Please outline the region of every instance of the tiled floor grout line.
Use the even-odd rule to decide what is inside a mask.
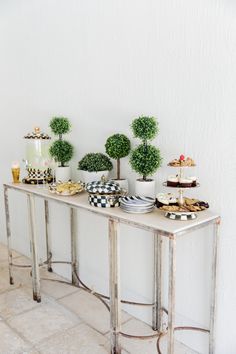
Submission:
[[[78,316],[80,312],[76,313],[76,309],[71,308],[67,307],[68,301],[65,301],[65,303],[61,303],[61,300],[69,298],[73,295],[80,294],[83,289],[84,288],[73,287],[68,281],[68,284],[61,283],[63,285],[67,285],[71,287],[71,291],[70,291],[65,295],[54,298],[53,293],[54,287],[49,288],[48,293],[42,290],[42,300],[45,296],[45,302],[37,304],[31,308],[23,310],[22,312],[13,314],[8,317],[1,317],[1,322],[5,324],[12,332],[22,340],[27,348],[25,352],[34,350],[42,354],[43,354],[42,348],[44,347],[44,342],[49,345],[49,341],[53,338],[60,337],[66,332],[68,336],[72,330],[78,327],[85,326],[99,335],[105,340],[99,344],[106,352],[109,352],[109,329],[105,332],[101,332],[96,328],[93,327],[94,323],[90,321],[86,322],[87,316],[84,316],[85,320]],[[19,316],[35,311],[44,305],[51,306],[61,312],[65,317],[73,319],[74,317],[74,322],[70,324],[66,329],[59,328],[52,334],[52,332],[45,332],[45,337],[43,338],[40,336],[36,338],[37,342],[33,343],[30,341],[31,337],[30,336],[26,337],[24,336],[25,332],[18,332],[19,326],[13,327],[11,325],[11,320],[17,318]],[[28,291],[32,292],[32,288],[28,280],[28,275],[24,274],[23,276],[17,272],[15,278],[16,282],[11,288],[11,285],[7,288],[2,291],[0,289],[0,295],[8,294],[19,289],[23,289],[29,296]],[[6,272],[8,265],[8,260],[0,262],[0,269],[3,273],[4,283],[6,279]],[[122,327],[127,324],[134,319],[139,320],[132,316],[128,313],[129,317],[122,321]],[[63,280],[67,281],[68,280],[53,272],[52,274],[56,277]],[[18,254],[14,257],[13,261],[26,256]],[[129,350],[127,349],[125,344],[123,348],[126,354],[130,354]],[[185,349],[184,353],[187,353],[188,348],[184,344],[180,342],[186,349]],[[44,281],[49,282],[51,279],[53,280],[53,276]],[[41,276],[43,277],[47,276],[47,272]],[[62,293],[58,293],[61,294],[67,292],[62,289]],[[46,320],[42,320],[41,324],[43,324],[47,319]],[[45,265],[42,269],[47,270]],[[79,321],[76,324],[76,318]],[[98,305],[99,303],[99,299],[97,299]],[[139,349],[143,352],[141,353],[144,354],[143,350]],[[106,330],[107,326],[103,329]],[[137,347],[138,353],[140,352]],[[51,333],[49,336],[46,335]],[[76,331],[72,333],[77,333]],[[196,354],[200,353],[195,352]],[[19,321],[15,323],[19,323]],[[132,348],[131,351],[133,353]],[[0,247],[1,249],[1,242]],[[4,296],[3,299],[4,302]]]
[[[2,318],[1,322],[4,322],[13,332],[17,334],[17,336],[21,338],[28,346],[29,344],[30,349],[35,349],[38,351],[37,347],[44,341],[46,341],[53,337],[55,337],[59,335],[64,332],[63,330],[59,331],[56,333],[45,338],[44,338],[37,343],[31,343],[22,333],[18,332],[16,328],[11,326],[9,322],[12,318],[13,317],[15,318],[24,314],[32,311],[37,309],[37,306],[35,307],[27,310],[8,318]],[[79,322],[66,330],[67,331],[68,331],[74,328],[83,324],[85,324],[89,327],[91,328],[90,326],[83,321],[74,313],[73,313],[66,308],[66,307],[61,304],[60,304],[54,299],[50,299],[51,301],[55,303],[60,307],[64,308],[67,311],[71,313],[76,317],[77,317],[80,322]],[[40,306],[38,307],[42,307],[43,304],[41,303],[37,305]]]
[[[13,332],[17,334],[17,336],[21,338],[30,348],[31,349],[33,348],[33,344],[25,337],[19,332],[18,332],[16,328],[12,327],[8,322],[7,320],[3,319],[2,320]]]
[[[81,320],[81,322],[74,325],[69,328],[65,329],[67,330],[62,330],[49,336],[45,338],[44,338],[38,342],[39,343],[34,344],[35,349],[38,350],[38,347],[46,341],[47,341],[55,337],[57,337],[62,333],[68,332],[74,329],[75,328],[79,327],[83,325],[85,325],[92,329],[91,327],[86,324],[86,323]],[[98,332],[97,332],[97,333],[101,334]]]

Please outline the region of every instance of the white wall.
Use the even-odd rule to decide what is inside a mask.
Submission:
[[[236,284],[234,280],[236,241],[233,223],[235,219],[235,145],[235,120],[236,44],[235,29],[236,3],[232,0],[176,0],[96,0],[40,0],[0,0],[0,114],[2,126],[0,132],[1,183],[10,179],[10,161],[24,157],[24,142],[21,137],[36,125],[40,125],[46,131],[51,115],[64,114],[72,120],[73,130],[69,137],[75,146],[76,153],[72,163],[75,177],[77,160],[90,151],[103,151],[104,140],[112,133],[123,132],[131,136],[129,125],[132,119],[140,114],[151,114],[158,117],[160,124],[160,134],[156,142],[159,146],[165,159],[163,166],[157,176],[158,190],[162,190],[161,184],[166,175],[170,173],[166,165],[169,159],[184,153],[195,158],[198,165],[196,172],[201,182],[201,188],[194,194],[209,201],[212,209],[220,212],[223,218],[220,251],[220,265],[218,295],[217,354],[234,354],[236,350],[234,319],[236,312]],[[211,240],[208,232],[201,232],[180,240],[178,248],[178,274],[177,309],[179,321],[208,325],[207,307],[209,303],[209,269]],[[152,237],[147,233],[122,227],[122,280],[124,297],[148,301],[152,301]],[[103,220],[97,217],[92,224],[86,213],[80,213],[79,220],[81,269],[82,277],[100,291],[107,290],[107,229]],[[69,258],[69,246],[67,217],[68,211],[53,205],[51,211],[53,222],[53,250],[56,258]],[[24,253],[28,253],[26,214],[24,197],[11,195],[14,247]],[[203,353],[207,353],[205,337],[184,335],[184,340]],[[124,175],[129,177],[131,186],[135,178],[125,159],[122,167]],[[131,312],[149,322],[151,315],[142,309],[136,309]],[[1,201],[1,239],[5,242],[3,206]],[[39,230],[41,254],[44,250],[43,230]],[[37,205],[42,224],[42,203]],[[69,276],[69,271],[56,268]]]

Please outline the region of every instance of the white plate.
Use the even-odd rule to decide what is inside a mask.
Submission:
[[[143,214],[152,212],[154,209],[154,208],[143,211],[127,210],[122,208],[123,211],[128,213],[135,214]]]
[[[121,198],[120,203],[123,205],[137,207],[144,207],[153,206],[155,202],[155,200],[151,198],[145,197],[141,197],[133,196],[131,197],[125,197]]]

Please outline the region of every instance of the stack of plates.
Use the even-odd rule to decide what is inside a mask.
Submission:
[[[122,197],[120,200],[120,206],[123,211],[130,213],[138,213],[136,214],[147,213],[153,211],[155,203],[155,201],[154,199],[150,197],[138,196],[128,196],[126,197]]]

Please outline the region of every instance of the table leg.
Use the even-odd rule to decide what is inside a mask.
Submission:
[[[168,301],[168,354],[174,354],[174,336],[175,316],[175,286],[176,278],[175,280],[176,274],[176,240],[175,235],[170,235],[169,238],[169,280]]]
[[[156,232],[154,232],[154,287],[153,292],[154,292],[153,296],[154,300],[153,313],[152,323],[153,323],[152,327],[154,331],[158,331],[157,330],[161,331],[162,327],[162,239],[161,235]]]
[[[33,299],[38,302],[41,302],[40,287],[40,280],[39,269],[38,260],[37,241],[36,230],[35,209],[35,203],[34,196],[30,194],[27,194],[28,209],[29,217],[29,223],[30,245],[31,256],[32,268],[32,273],[33,295]]]
[[[12,286],[14,283],[12,271],[12,257],[11,238],[11,232],[10,219],[9,204],[8,191],[7,187],[4,187],[4,197],[5,207],[6,225],[7,238],[8,254],[8,258],[9,276],[9,281]]]
[[[78,274],[77,252],[77,242],[76,223],[76,211],[74,208],[70,208],[70,219],[71,239],[71,264],[72,280],[72,284],[77,285],[79,285],[78,278],[77,280],[76,274]]]
[[[217,273],[218,253],[219,233],[220,223],[220,219],[218,219],[214,225],[214,232],[213,247],[212,272],[211,293],[211,299],[210,320],[210,329],[209,350],[209,354],[214,354],[215,352],[215,333],[216,311],[216,300],[217,278]]]
[[[119,243],[119,239],[118,230],[119,226],[118,222],[112,219],[109,219],[109,250],[110,272],[109,282],[110,284],[110,332],[111,350],[111,354],[121,354],[120,333],[121,322],[120,297],[120,270]]]
[[[50,228],[49,221],[50,223],[49,216],[49,208],[48,201],[46,200],[44,200],[45,218],[45,226],[46,242],[46,246],[47,258],[48,262],[47,267],[48,271],[50,272],[54,271],[52,270],[52,266],[51,259],[52,261],[51,243],[51,239]]]

